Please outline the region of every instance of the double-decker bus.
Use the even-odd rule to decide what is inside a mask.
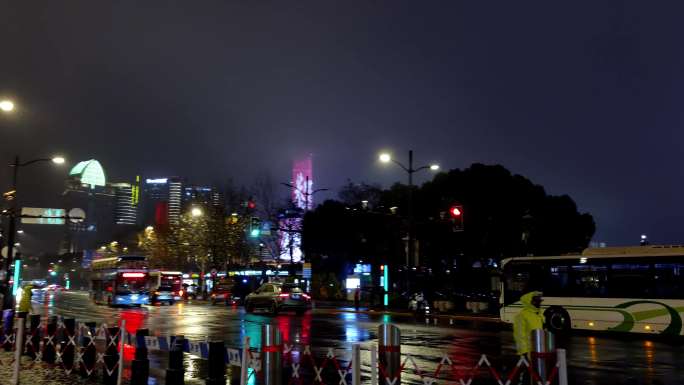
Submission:
[[[532,290],[543,291],[543,307],[547,328],[559,332],[575,329],[640,333],[654,333],[670,335],[683,335],[682,314],[684,310],[684,246],[639,246],[628,247],[588,248],[582,254],[567,256],[537,257],[521,257],[502,260],[503,275],[500,316],[503,322],[511,323],[522,307],[519,301],[521,295]]]
[[[149,302],[148,271],[145,256],[122,256],[99,259],[92,262],[91,285],[90,296],[95,303],[113,306],[140,306]]]

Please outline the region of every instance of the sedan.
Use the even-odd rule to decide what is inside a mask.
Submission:
[[[281,311],[291,310],[300,315],[307,311],[311,305],[311,297],[300,288],[294,284],[272,283],[266,283],[245,298],[245,308],[248,313],[251,313],[258,309],[265,310],[274,315]]]

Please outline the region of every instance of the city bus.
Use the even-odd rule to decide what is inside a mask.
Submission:
[[[105,304],[111,306],[140,306],[149,302],[149,290],[148,283],[149,275],[145,256],[120,256],[100,259],[92,261],[91,284],[90,297],[96,304]]]
[[[542,257],[516,257],[502,261],[503,276],[500,301],[501,305],[500,314],[502,321],[511,324],[522,307],[519,299],[522,294],[534,290],[543,292],[543,309],[547,328],[556,332],[566,332],[572,329],[672,335],[683,335],[682,318],[684,311],[684,246],[653,246],[590,248],[577,255]]]
[[[149,286],[150,290],[157,290],[161,287],[168,288],[170,289],[175,300],[181,300],[183,295],[182,280],[182,272],[178,271],[154,270],[149,271]]]

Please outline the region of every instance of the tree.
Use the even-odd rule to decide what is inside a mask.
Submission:
[[[312,261],[314,270],[335,273],[341,278],[340,274],[345,270],[347,265],[357,263],[359,259],[372,264],[376,267],[398,257],[402,252],[400,225],[400,218],[388,212],[371,211],[349,206],[339,201],[327,200],[305,216],[303,224],[303,248]]]
[[[347,182],[340,190],[338,194],[339,200],[349,206],[354,206],[359,205],[360,202],[366,201],[369,207],[377,207],[382,199],[383,191],[379,185],[373,185],[365,183],[354,183],[350,180],[347,180]]]
[[[568,195],[558,196],[548,195],[542,186],[534,184],[523,176],[513,174],[501,165],[472,164],[469,168],[452,170],[438,174],[430,181],[414,190],[414,219],[422,266],[439,272],[447,269],[464,256],[474,259],[485,258],[500,258],[524,255],[560,254],[579,251],[587,246],[596,228],[591,214],[579,213],[573,200]],[[304,246],[306,251],[326,260],[321,262],[324,269],[343,269],[344,263],[350,263],[363,255],[371,255],[376,262],[388,258],[396,264],[404,264],[403,240],[406,234],[407,223],[408,185],[397,184],[378,193],[373,186],[349,182],[340,193],[341,201],[327,201],[308,215],[304,222]],[[463,207],[464,231],[454,231],[446,211],[455,203]],[[363,211],[355,199],[369,200],[377,198],[377,203]]]

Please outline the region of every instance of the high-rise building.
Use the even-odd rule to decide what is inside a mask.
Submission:
[[[110,185],[114,188],[115,194],[115,223],[118,225],[138,225],[139,187],[140,177],[138,176],[135,183],[113,183]]]
[[[197,203],[201,203],[208,206],[221,207],[223,203],[222,195],[218,189],[214,187],[198,186],[186,186],[184,188],[183,203],[193,202]]]
[[[183,180],[177,177],[166,177],[162,178],[146,178],[143,190],[143,211],[142,220],[145,225],[164,225],[178,223],[180,216],[183,196],[182,192]]]
[[[97,248],[101,243],[110,241],[114,230],[114,212],[116,189],[111,185],[107,184],[105,174],[101,164],[96,160],[92,159],[80,162],[70,170],[66,183],[66,188],[63,194],[63,204],[66,209],[79,208],[84,210],[86,214],[85,219],[78,223],[68,222],[64,251],[78,251]]]
[[[169,180],[169,188],[168,211],[168,217],[169,223],[175,224],[179,223],[182,205],[182,183],[178,178]]]

